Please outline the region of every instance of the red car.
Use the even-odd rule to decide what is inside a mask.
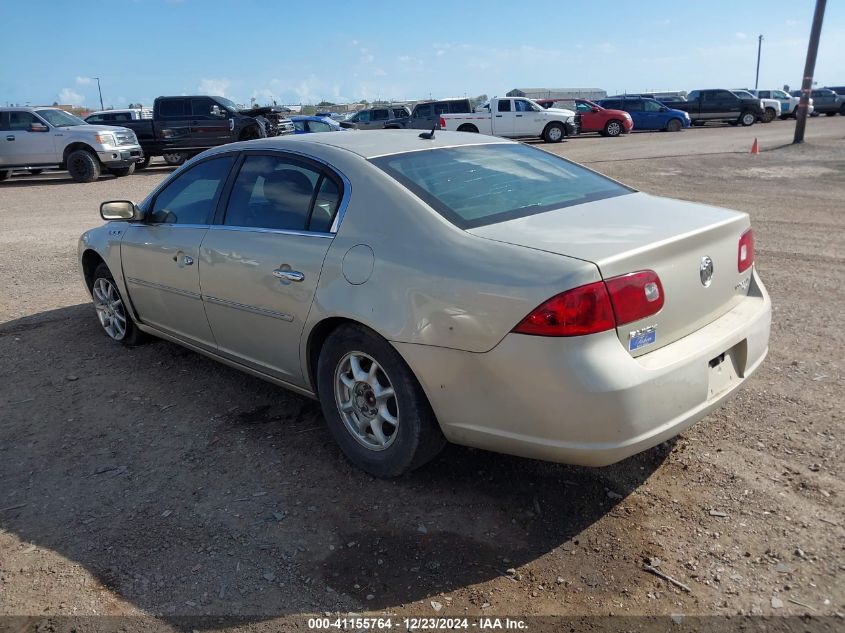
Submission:
[[[606,109],[588,100],[582,99],[567,100],[539,99],[534,101],[546,109],[553,107],[560,107],[573,110],[581,115],[581,133],[597,132],[605,136],[615,137],[620,135],[629,133],[633,128],[633,122],[630,115],[626,111]]]

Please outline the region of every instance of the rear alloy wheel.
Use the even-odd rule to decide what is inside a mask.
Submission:
[[[104,263],[100,263],[95,270],[91,293],[98,319],[106,334],[112,339],[129,346],[137,345],[146,338],[134,323],[122,298],[108,266]]]
[[[739,122],[744,126],[749,126],[753,125],[756,121],[756,115],[751,112],[745,112],[740,116]]]
[[[186,154],[179,152],[172,152],[168,153],[164,153],[163,158],[168,165],[175,166],[180,166],[185,162],[187,157]]]
[[[324,416],[330,431],[344,453],[351,462],[372,475],[380,477],[396,477],[429,462],[443,447],[445,440],[426,396],[410,369],[391,344],[363,326],[347,325],[335,330],[324,343],[320,353],[317,371],[318,392]]]
[[[88,183],[96,181],[100,175],[100,164],[97,158],[91,152],[81,149],[72,152],[67,158],[66,165],[68,171],[72,179],[77,182],[84,183]]]
[[[125,177],[133,174],[136,168],[135,163],[131,163],[128,167],[114,168],[109,168],[108,172],[117,177]]]
[[[677,132],[681,131],[682,127],[682,123],[679,119],[673,118],[668,121],[666,125],[666,131],[671,132]]]
[[[607,122],[604,129],[605,135],[611,137],[616,137],[620,135],[623,130],[623,126],[621,122],[617,120],[612,120]]]
[[[543,133],[543,140],[547,143],[557,143],[562,141],[565,136],[565,131],[562,125],[558,123],[550,123],[545,129]]]
[[[772,108],[766,108],[762,117],[761,120],[763,123],[767,123],[771,122],[775,119],[777,115],[776,111]]]

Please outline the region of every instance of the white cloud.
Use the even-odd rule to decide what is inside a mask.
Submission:
[[[76,84],[79,85],[88,85],[93,83],[93,78],[84,76],[77,76],[75,80]]]
[[[734,36],[738,39],[746,39],[747,35],[743,32],[736,32]]]
[[[69,88],[63,88],[60,92],[58,101],[63,104],[78,105],[84,105],[84,97],[80,94]]]
[[[231,83],[227,78],[202,78],[197,89],[200,93],[215,96],[220,96],[225,97]]]

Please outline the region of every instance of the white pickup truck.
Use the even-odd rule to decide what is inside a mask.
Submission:
[[[559,142],[567,136],[577,135],[581,130],[575,112],[567,109],[544,108],[527,98],[515,97],[513,98],[494,98],[477,107],[473,113],[455,114],[442,114],[440,118],[440,128],[446,130],[479,133],[509,138],[542,138],[545,142],[554,143]]]
[[[133,174],[136,163],[144,161],[144,154],[133,131],[125,128],[90,124],[60,109],[47,107],[0,107],[0,181],[7,179],[14,170],[26,170],[35,175],[46,168],[56,168],[68,171],[72,179],[77,182],[94,182],[104,170],[118,177]]]

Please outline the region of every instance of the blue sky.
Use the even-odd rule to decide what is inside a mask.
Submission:
[[[764,34],[760,87],[800,87],[814,0],[760,0],[756,2],[665,0],[582,2],[510,2],[471,0],[429,3],[344,1],[297,3],[272,0],[91,0],[87,2],[44,0],[33,6],[25,2],[3,2],[0,50],[0,103],[68,103],[98,107],[96,76],[101,78],[105,106],[124,107],[130,102],[150,104],[157,95],[209,93],[226,96],[240,103],[258,102],[305,103],[383,98],[404,99],[503,93],[514,87],[598,87],[611,92],[753,86],[758,34]],[[828,2],[815,76],[820,85],[845,85],[845,1]]]

